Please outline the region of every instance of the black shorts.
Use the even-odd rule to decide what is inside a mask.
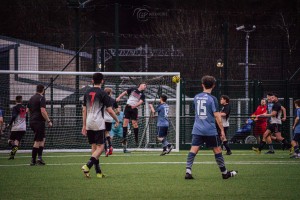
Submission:
[[[293,140],[299,143],[300,143],[300,134],[298,133],[294,135]]]
[[[271,131],[271,134],[281,132],[281,124],[269,124],[267,128],[267,129]]]
[[[157,136],[160,137],[166,137],[168,134],[168,127],[166,126],[158,126],[157,129]]]
[[[104,139],[105,133],[104,135],[104,130],[95,131],[91,130],[87,130],[87,135],[89,143],[90,144],[104,144]]]
[[[42,122],[36,121],[32,121],[34,122],[30,122],[30,126],[33,131],[35,135],[34,137],[34,141],[43,141],[45,137],[45,122],[41,121]]]
[[[213,136],[207,136],[197,135],[193,134],[192,137],[192,146],[199,146],[204,145],[205,142],[206,146],[207,147],[219,147],[222,143],[219,135]]]
[[[112,123],[110,122],[105,122],[106,131],[111,131],[112,125]]]
[[[126,106],[124,110],[124,118],[133,120],[137,120],[138,118],[138,109],[136,108],[132,109],[130,105],[126,105]]]
[[[26,132],[24,131],[11,131],[10,137],[9,140],[14,140],[12,141],[16,140],[20,142],[23,137],[24,136]]]

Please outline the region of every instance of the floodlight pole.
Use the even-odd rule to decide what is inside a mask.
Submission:
[[[256,28],[256,26],[254,25],[250,28],[252,29],[246,29],[244,25],[241,26],[236,28],[237,31],[242,31],[246,33],[246,38],[245,36],[246,41],[245,64],[245,94],[246,104],[245,113],[248,114],[249,107],[248,109],[249,103],[248,101],[249,97],[249,82],[248,84],[249,78],[249,62],[248,58],[249,50],[249,43],[250,33],[254,31]]]

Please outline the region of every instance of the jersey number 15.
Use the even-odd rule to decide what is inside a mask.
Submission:
[[[198,117],[199,116],[205,116],[207,115],[206,106],[206,100],[197,100],[197,105],[196,109]]]

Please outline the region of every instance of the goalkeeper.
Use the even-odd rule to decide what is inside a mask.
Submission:
[[[168,116],[169,107],[167,103],[166,105],[167,96],[165,95],[161,95],[160,98],[160,103],[155,110],[152,104],[149,104],[149,106],[153,114],[156,112],[158,113],[157,124],[157,136],[158,140],[162,142],[163,150],[163,151],[160,155],[162,156],[167,154],[170,153],[173,148],[174,148],[173,145],[169,144],[166,138],[168,134],[169,121]]]
[[[123,136],[123,124],[124,112],[120,111],[122,110],[122,106],[121,108],[120,104],[116,110],[115,108],[115,112],[117,116],[119,121],[119,125],[117,127],[114,119],[112,122],[112,127],[110,133],[111,140],[113,140],[113,137],[116,136],[120,137],[121,139]],[[129,151],[127,151],[127,143],[126,143],[124,144],[123,145],[123,152],[126,153],[126,152],[129,153]],[[128,129],[130,132],[130,126],[128,123]]]

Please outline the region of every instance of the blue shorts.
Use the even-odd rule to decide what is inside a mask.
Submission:
[[[110,136],[112,137],[117,136],[121,138],[123,137],[123,128],[124,127],[120,126],[116,128],[112,127],[111,131],[110,132]]]
[[[197,135],[193,134],[192,137],[192,146],[199,146],[204,145],[205,142],[207,148],[208,147],[217,147],[221,146],[222,143],[220,137],[217,135],[213,136],[209,136]]]
[[[299,143],[300,143],[300,133],[296,133],[293,138],[293,140]]]
[[[158,126],[157,129],[157,136],[160,137],[166,137],[168,134],[168,127],[166,126]]]

